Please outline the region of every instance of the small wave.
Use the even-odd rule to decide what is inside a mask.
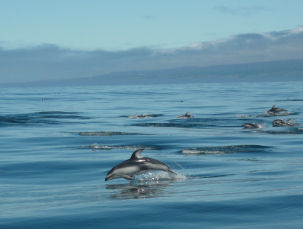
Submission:
[[[245,119],[249,119],[255,117],[253,115],[247,114],[239,114],[241,115],[236,115],[235,118]]]
[[[293,102],[298,101],[300,102],[303,101],[303,99],[284,99],[282,100],[276,100],[276,102],[288,102],[295,101]]]
[[[215,127],[215,125],[208,124],[204,124],[186,123],[137,123],[139,124],[134,124],[134,126],[147,127],[169,127],[186,128],[196,128],[211,127]]]
[[[46,111],[44,112],[38,112],[22,114],[16,114],[0,116],[0,125],[12,125],[31,124],[59,124],[63,122],[58,120],[59,119],[90,119],[87,117],[79,115],[77,112],[72,112],[52,111]]]
[[[151,122],[139,123],[133,124],[133,126],[148,127],[164,127],[185,128],[193,128],[200,129],[214,127],[220,127],[224,128],[229,127],[238,127],[242,125],[243,120],[247,121],[246,119],[240,120],[242,119],[228,118],[193,118],[189,119],[174,119],[167,122]]]
[[[282,112],[274,114],[270,114],[266,112],[257,116],[260,117],[267,117],[282,116],[297,115],[300,113],[296,112]]]
[[[76,134],[78,134],[82,136],[106,136],[123,135],[142,135],[138,133],[121,132],[117,131],[93,131],[91,132],[76,132]],[[74,133],[73,131],[72,133]]]
[[[263,152],[272,147],[267,146],[257,145],[256,145],[234,145],[230,146],[213,146],[215,147],[209,146],[205,147],[191,148],[184,149],[181,151],[183,155],[184,154],[218,154],[233,153],[252,152]]]
[[[134,114],[136,115],[123,115],[119,117],[121,117],[133,119],[138,119],[153,118],[163,116],[165,115],[161,114],[138,114],[140,115]]]
[[[45,111],[47,112],[42,112],[32,113],[43,118],[47,118],[64,119],[91,119],[88,117],[79,115],[79,113],[77,112],[72,112],[54,111]]]
[[[303,128],[291,127],[279,127],[274,130],[260,130],[261,133],[274,134],[302,134],[303,132]]]
[[[149,150],[160,150],[163,148],[159,146],[153,146],[135,145],[115,145],[117,146],[103,145],[93,144],[88,147],[89,148],[93,150],[110,150],[117,149],[134,150],[140,149]]]
[[[227,152],[221,151],[212,150],[208,150],[192,149],[183,149],[182,152],[184,154],[223,154]]]

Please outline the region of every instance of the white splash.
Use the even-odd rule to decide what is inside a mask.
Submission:
[[[137,175],[137,180],[141,182],[143,181],[146,182],[155,182],[157,183],[163,181],[181,181],[187,179],[187,177],[182,174],[176,173],[178,174],[173,174],[168,172],[160,171],[151,171],[147,172],[138,176]]]

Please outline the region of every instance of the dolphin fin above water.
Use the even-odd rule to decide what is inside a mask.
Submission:
[[[120,163],[114,167],[108,172],[106,176],[105,181],[113,179],[122,178],[128,179],[129,180],[133,180],[135,175],[137,175],[145,172],[151,170],[160,170],[172,173],[176,175],[176,173],[172,170],[165,164],[155,159],[150,158],[141,156],[141,152],[144,150],[143,149],[139,149],[135,151],[133,151],[131,158]]]
[[[139,159],[144,157],[142,156],[141,153],[143,150],[144,149],[139,149],[135,151],[134,151],[130,159],[130,160],[134,160]]]

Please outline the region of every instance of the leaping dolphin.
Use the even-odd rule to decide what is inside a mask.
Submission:
[[[175,172],[170,169],[167,165],[162,162],[158,161],[158,160],[142,156],[141,153],[144,149],[141,149],[134,151],[130,159],[124,161],[120,163],[114,167],[108,172],[106,176],[105,181],[114,179],[119,178],[124,178],[129,180],[133,180],[135,175],[143,173],[149,170],[159,170],[166,171],[171,173],[176,174]]]

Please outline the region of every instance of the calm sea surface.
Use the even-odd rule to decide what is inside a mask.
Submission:
[[[0,88],[0,228],[205,228],[303,228],[303,137],[303,82],[298,82],[284,83],[189,84],[179,85],[71,87],[29,88]],[[173,178],[164,172],[154,171],[137,176],[134,181],[119,179],[104,182],[105,175],[116,164],[129,158],[132,152],[139,148],[144,148],[142,155],[161,160],[179,174]],[[300,127],[272,127],[272,120],[293,118],[295,123],[301,123]],[[273,105],[285,108],[289,111],[287,116],[270,117],[264,113]],[[245,130],[240,126],[246,122],[263,123],[264,128],[257,130]],[[192,119],[176,119],[187,111],[196,117]],[[152,113],[150,118],[136,119],[128,116]]]

